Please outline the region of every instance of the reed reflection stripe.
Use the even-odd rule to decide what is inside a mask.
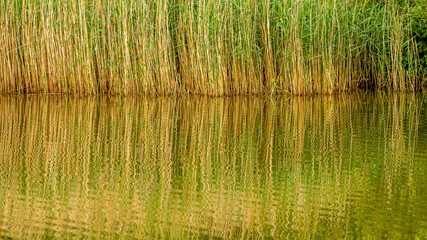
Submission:
[[[427,111],[425,97],[418,95],[361,95],[303,98],[299,97],[270,99],[249,97],[229,98],[197,98],[102,97],[14,96],[0,97],[0,237],[19,239],[60,239],[81,238],[98,239],[135,238],[141,239],[222,238],[226,239],[297,238],[323,237],[340,238],[360,237],[365,238],[424,238],[427,230],[427,202],[424,196],[426,176]]]

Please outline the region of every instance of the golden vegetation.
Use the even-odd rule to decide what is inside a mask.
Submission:
[[[0,93],[29,93],[118,94],[145,93],[162,95],[187,93],[213,95],[290,93],[295,95],[350,91],[356,88],[378,88],[399,91],[413,91],[417,86],[417,63],[408,10],[400,7],[390,0],[372,2],[368,0],[322,0],[286,1],[268,0],[264,1],[248,0],[236,1],[194,0],[130,0],[108,1],[80,0],[28,0],[8,1],[2,0],[0,6]]]

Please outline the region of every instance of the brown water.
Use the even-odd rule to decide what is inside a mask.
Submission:
[[[154,239],[222,238],[226,239],[299,238],[390,238],[427,239],[427,97],[422,95],[362,95],[304,98],[197,98],[99,97],[89,98],[44,96],[0,97],[0,223],[0,238],[27,239],[75,239],[89,238],[112,239]]]

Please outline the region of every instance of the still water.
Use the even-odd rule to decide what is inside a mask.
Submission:
[[[388,238],[427,239],[427,97],[421,94],[415,95],[357,94],[348,96],[267,98],[247,97],[225,98],[198,98],[100,97],[18,96],[0,97],[0,238],[25,239],[156,239],[221,238],[225,239]]]

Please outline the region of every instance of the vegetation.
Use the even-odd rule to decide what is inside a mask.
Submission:
[[[417,48],[419,56],[420,67],[420,71],[424,80],[423,84],[427,84],[427,0],[416,0],[411,3],[411,10],[413,21],[413,31],[414,31],[417,43]]]
[[[0,8],[0,93],[65,93],[88,94],[102,93],[117,94],[140,93],[166,94],[187,93],[212,95],[289,93],[294,94],[310,94],[348,91],[358,88],[376,88],[397,91],[411,91],[417,88],[419,67],[415,41],[412,35],[411,7],[389,0],[381,1],[359,0],[268,0],[264,1],[248,0],[235,1],[231,0],[216,1],[212,0],[129,0],[107,1],[81,0],[23,0],[11,1],[1,0]]]

